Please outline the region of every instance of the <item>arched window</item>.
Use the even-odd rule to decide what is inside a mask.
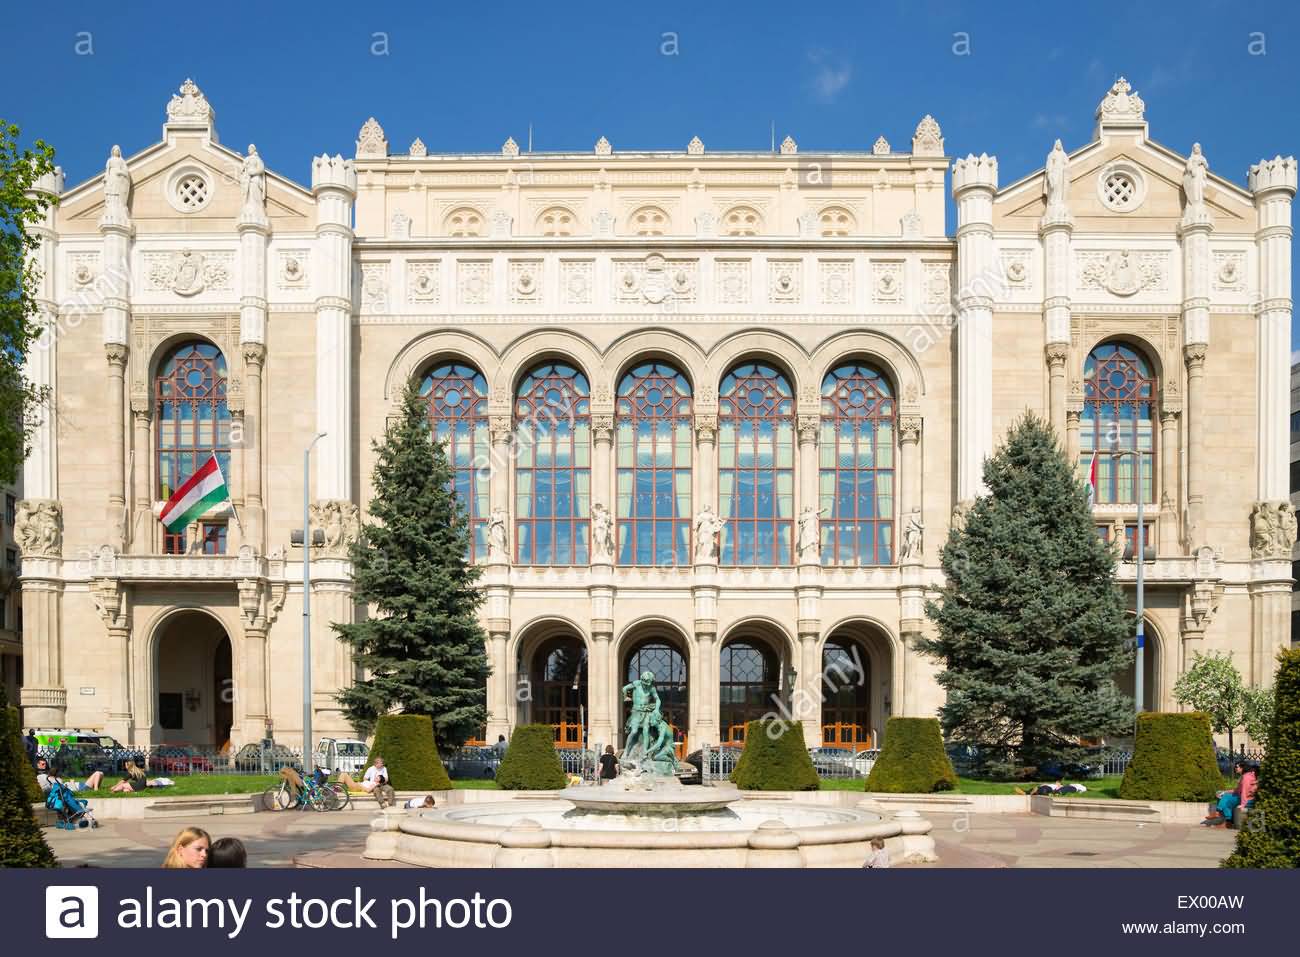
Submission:
[[[1139,493],[1147,503],[1155,502],[1155,424],[1157,417],[1157,380],[1146,359],[1130,346],[1112,342],[1097,346],[1088,356],[1084,369],[1085,392],[1080,427],[1080,460],[1086,475],[1095,451],[1097,462],[1097,504],[1136,504]],[[1140,459],[1140,468],[1135,468],[1135,458]]]
[[[455,237],[482,237],[484,223],[482,215],[476,210],[470,207],[458,207],[450,212],[445,219],[445,229],[448,236]]]
[[[857,642],[847,638],[831,638],[825,643],[822,659],[822,742],[824,746],[836,746],[858,750],[871,747],[875,744],[871,720],[871,687],[869,658]]]
[[[589,563],[590,467],[591,444],[589,386],[585,376],[564,362],[548,362],[534,368],[520,383],[515,406],[516,468],[516,561],[522,564],[549,565],[580,565]]]
[[[727,642],[720,651],[719,696],[722,741],[743,743],[746,723],[772,713],[779,703],[780,669],[778,657],[765,642],[741,638]]]
[[[656,236],[663,235],[668,231],[669,219],[664,210],[654,206],[643,206],[633,211],[629,218],[629,228],[632,234],[640,236]]]
[[[539,232],[544,236],[571,236],[574,228],[574,216],[567,208],[555,206],[557,207],[549,207],[539,214],[537,222]]]
[[[723,234],[727,236],[751,236],[756,235],[762,230],[762,218],[758,211],[748,206],[736,206],[726,212],[723,218]]]
[[[453,489],[469,523],[470,541],[469,557],[471,561],[486,557],[488,551],[486,538],[489,507],[489,463],[490,447],[488,408],[488,389],[484,376],[472,367],[454,362],[438,366],[425,376],[419,391],[429,404],[430,427],[434,439],[443,443],[453,474]]]
[[[635,368],[620,381],[616,406],[617,446],[616,450],[618,563],[634,565],[687,565],[690,561],[692,417],[690,384],[680,372],[666,363],[650,362]]]
[[[819,216],[820,231],[823,237],[840,237],[850,235],[856,228],[855,219],[852,213],[844,207],[832,206],[822,210]]]
[[[794,394],[787,378],[773,367],[762,362],[745,362],[730,370],[719,386],[719,514],[726,522],[721,535],[720,562],[724,565],[755,566],[788,565],[792,560],[792,539],[794,472]]]
[[[230,474],[230,415],[227,405],[227,366],[221,351],[210,343],[194,341],[178,345],[162,360],[155,378],[155,430],[157,497],[165,501],[214,454],[228,482]],[[200,524],[204,552],[224,553],[225,524]],[[163,550],[171,555],[188,551],[184,534],[165,533]]]
[[[848,362],[829,371],[822,384],[819,480],[819,505],[821,509],[821,550],[823,563],[843,565],[886,565],[894,561],[894,451],[896,404],[886,378],[873,367],[859,362]]]
[[[673,644],[662,638],[647,638],[635,645],[628,654],[623,672],[623,684],[631,683],[647,671],[653,675],[664,719],[673,728],[678,757],[682,758],[686,749],[686,735],[689,725],[689,704],[687,662],[680,650]],[[631,709],[631,702],[624,697],[622,707],[622,727],[626,728]]]
[[[533,677],[534,701],[531,720],[536,723],[549,724],[555,729],[555,743],[557,747],[582,747],[583,710],[587,702],[587,650],[582,640],[574,637],[561,637],[549,640],[535,653]]]

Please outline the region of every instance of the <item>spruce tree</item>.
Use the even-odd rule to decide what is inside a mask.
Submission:
[[[1002,775],[1052,759],[1077,760],[1084,754],[1079,740],[1132,732],[1132,701],[1117,690],[1114,678],[1132,662],[1131,629],[1122,592],[1115,583],[1116,553],[1097,536],[1085,485],[1076,478],[1049,425],[1029,412],[1013,426],[1004,445],[985,463],[983,475],[989,494],[976,500],[963,526],[954,525],[940,554],[946,582],[938,601],[927,602],[927,614],[937,626],[937,637],[918,641],[918,648],[943,663],[937,679],[948,695],[939,715],[948,737],[979,747],[988,758],[988,770]]]
[[[371,728],[379,716],[394,710],[431,717],[439,747],[459,747],[486,722],[486,679],[490,671],[485,654],[485,635],[475,613],[484,599],[476,584],[482,570],[468,560],[469,525],[453,489],[453,473],[442,445],[433,441],[425,402],[413,384],[403,394],[401,415],[388,425],[383,441],[372,443],[378,458],[373,473],[374,494],[368,505],[369,516],[352,551],[356,600],[370,604],[370,616],[356,623],[333,625],[366,671],[366,676],[338,695],[348,717],[358,728]]]
[[[32,797],[27,788],[25,778],[31,776],[31,766],[26,762],[25,751],[21,760],[9,740],[21,734],[16,710],[9,708],[3,687],[0,683],[0,763],[0,868],[33,868],[57,867],[58,863],[46,841],[32,810]]]

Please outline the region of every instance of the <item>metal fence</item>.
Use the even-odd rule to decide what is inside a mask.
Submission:
[[[98,771],[107,777],[124,774],[127,763],[131,762],[151,776],[177,777],[195,774],[252,775],[276,774],[285,766],[302,769],[302,749],[279,745],[265,751],[259,745],[248,745],[234,752],[211,748],[163,745],[148,747],[96,748],[82,744],[66,744],[57,746],[41,746],[36,749],[38,756],[46,758],[53,769],[62,776],[70,778],[87,777]]]
[[[854,752],[848,749],[828,748],[813,748],[808,751],[818,778],[825,780],[846,779],[862,779],[868,775],[880,752],[876,748]],[[708,784],[728,781],[739,760],[744,748],[724,746],[718,748],[704,747],[699,753],[699,767],[702,783]]]

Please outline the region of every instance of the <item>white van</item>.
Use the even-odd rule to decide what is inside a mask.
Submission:
[[[328,768],[332,771],[344,771],[354,775],[364,769],[368,763],[369,750],[364,741],[352,739],[321,738],[314,752],[314,764],[318,767]]]

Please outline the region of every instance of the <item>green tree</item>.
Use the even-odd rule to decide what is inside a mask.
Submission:
[[[469,526],[452,488],[453,474],[441,443],[432,441],[426,403],[413,384],[403,394],[401,415],[388,425],[382,442],[375,442],[374,494],[367,509],[375,522],[366,524],[351,551],[357,600],[371,605],[371,615],[353,624],[334,624],[335,630],[354,652],[367,675],[337,696],[349,718],[360,728],[370,728],[379,716],[394,710],[430,716],[440,747],[459,747],[486,722],[485,687],[489,669],[485,653],[485,636],[476,613],[484,597],[476,584],[482,570],[467,559]]]
[[[16,711],[8,707],[6,693],[0,683],[0,760],[0,867],[57,867],[57,862],[42,833],[33,813],[31,796],[28,792],[25,777],[31,777],[31,770],[24,757],[21,762],[26,768],[13,766],[18,759],[15,749],[9,743],[11,738],[21,733],[17,725]]]
[[[1253,743],[1261,749],[1267,749],[1274,718],[1276,697],[1274,688],[1247,688],[1246,693],[1247,699],[1244,726]]]
[[[1278,659],[1279,665],[1274,682],[1275,700],[1273,720],[1266,755],[1261,767],[1254,807],[1249,811],[1245,827],[1239,832],[1235,852],[1224,861],[1224,867],[1294,869],[1300,867],[1300,647],[1280,652]]]
[[[1076,478],[1049,425],[1029,412],[1012,426],[1004,445],[985,463],[983,476],[990,493],[974,502],[964,523],[954,523],[940,557],[947,581],[937,600],[926,603],[927,614],[937,627],[937,637],[918,642],[918,648],[942,662],[937,679],[948,695],[939,715],[947,736],[981,748],[991,772],[1005,774],[1055,758],[1074,760],[1083,756],[1079,740],[1131,732],[1133,718],[1132,701],[1116,689],[1114,678],[1134,660],[1123,594],[1114,582],[1116,554],[1097,537],[1085,486]]]
[[[1234,746],[1233,731],[1246,725],[1250,699],[1242,678],[1228,653],[1212,651],[1207,654],[1195,653],[1193,663],[1175,682],[1173,693],[1179,703],[1209,715],[1213,732],[1228,735],[1228,747],[1231,752]]]
[[[25,378],[23,366],[27,353],[41,333],[45,321],[34,298],[40,274],[33,257],[40,247],[41,238],[30,230],[42,221],[54,199],[47,193],[30,193],[39,178],[54,171],[53,149],[38,139],[30,149],[18,149],[19,127],[0,119],[0,481],[12,484],[30,446],[30,435],[47,394]]]

